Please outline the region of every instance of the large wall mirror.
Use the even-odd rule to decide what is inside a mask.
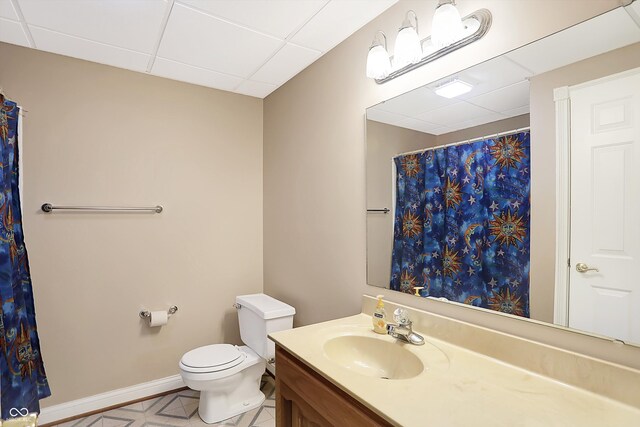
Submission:
[[[369,285],[555,324],[640,346],[640,282],[635,275],[640,269],[640,41],[640,0],[592,19],[367,109],[367,279]]]

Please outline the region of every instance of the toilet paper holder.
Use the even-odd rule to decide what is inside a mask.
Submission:
[[[143,319],[149,319],[151,316],[151,312],[148,310],[143,310],[139,312],[139,316]],[[178,311],[178,306],[174,305],[169,308],[167,312],[168,316],[169,317],[174,314]]]

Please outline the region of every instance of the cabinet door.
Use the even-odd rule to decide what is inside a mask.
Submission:
[[[293,401],[291,403],[291,409],[292,427],[324,427],[329,425],[328,422],[309,406],[305,405],[301,405],[297,402]]]
[[[323,377],[303,364],[297,358],[278,346],[276,350],[276,364],[277,368],[276,385],[276,427],[302,426],[327,427],[346,426],[373,427],[390,426],[391,424],[367,408]]]

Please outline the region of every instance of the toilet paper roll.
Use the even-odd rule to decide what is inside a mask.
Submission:
[[[164,325],[166,325],[168,321],[168,315],[167,311],[151,311],[149,319],[149,323],[151,327],[156,327]]]

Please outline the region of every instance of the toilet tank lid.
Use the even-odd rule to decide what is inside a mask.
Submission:
[[[236,298],[236,303],[240,304],[243,308],[246,308],[252,311],[265,320],[282,317],[293,316],[295,313],[295,308],[283,302],[264,294],[258,293],[260,294],[254,294],[238,296]]]

